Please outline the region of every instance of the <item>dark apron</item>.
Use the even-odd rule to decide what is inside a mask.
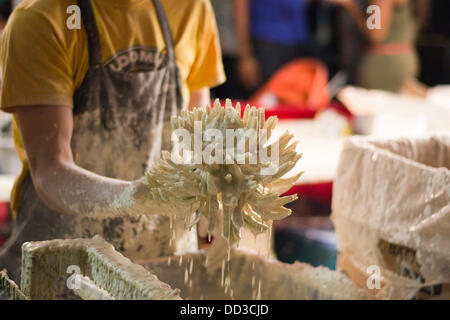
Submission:
[[[159,157],[160,150],[170,150],[170,118],[178,113],[183,106],[180,76],[176,64],[173,41],[167,19],[159,0],[153,0],[165,43],[165,58],[158,70],[141,72],[114,71],[102,63],[99,37],[93,12],[90,1],[78,0],[87,36],[89,55],[89,68],[81,85],[74,94],[74,130],[71,144],[75,163],[79,166],[95,173],[108,177],[131,181],[142,177],[153,161]],[[114,245],[114,247],[132,260],[141,260],[180,253],[198,248],[195,229],[189,232],[184,229],[184,221],[170,222],[168,217],[162,215],[142,216],[116,216],[97,218],[93,216],[76,217],[52,211],[40,199],[35,190],[29,172],[21,186],[21,204],[17,214],[16,228],[1,254],[10,274],[15,279],[19,273],[22,242],[64,238],[91,237],[98,234]]]

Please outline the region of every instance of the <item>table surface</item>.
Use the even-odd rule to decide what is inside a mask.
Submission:
[[[322,135],[317,133],[313,120],[280,120],[278,124],[277,129],[282,133],[287,130],[294,135],[294,139],[298,141],[297,152],[304,154],[295,168],[285,176],[291,176],[300,171],[304,172],[296,184],[310,184],[326,182],[331,182],[335,176],[339,160],[340,153],[346,138]]]

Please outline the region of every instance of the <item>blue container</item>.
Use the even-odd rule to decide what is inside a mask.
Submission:
[[[337,257],[336,240],[335,232],[331,230],[326,230],[304,227],[296,228],[288,227],[275,231],[275,251],[279,260],[286,263],[293,263],[297,261],[308,263],[316,267],[322,265],[334,270],[336,269],[336,261]]]

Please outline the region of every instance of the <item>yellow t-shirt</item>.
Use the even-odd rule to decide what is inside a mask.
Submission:
[[[80,29],[68,29],[67,20],[73,15],[73,11],[68,11],[69,6],[76,5],[76,0],[26,0],[15,9],[10,18],[0,40],[0,60],[2,71],[1,109],[7,112],[9,107],[45,104],[57,104],[73,107],[73,93],[81,84],[89,66],[87,42],[85,30],[82,23]],[[205,87],[213,87],[225,81],[217,29],[214,14],[209,0],[160,0],[165,10],[171,30],[174,43],[177,63],[182,81],[184,99],[189,102],[189,93]],[[130,48],[152,48],[156,54],[164,52],[165,45],[154,6],[151,0],[91,0],[99,34],[102,53],[102,61],[112,68],[126,68],[127,56],[120,58],[120,54]],[[18,187],[28,170],[26,156],[16,120],[13,116],[13,132],[17,152],[24,165],[22,173],[18,178],[12,193],[11,204],[14,214],[18,211],[19,199]]]

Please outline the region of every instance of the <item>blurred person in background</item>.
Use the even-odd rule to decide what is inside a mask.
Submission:
[[[356,74],[359,61],[365,46],[364,38],[359,29],[355,21],[347,10],[340,6],[333,6],[336,10],[335,31],[335,40],[337,44],[338,62],[339,69],[345,71],[348,76],[348,81],[346,82],[350,85],[356,85]],[[357,3],[362,11],[363,9],[363,4],[367,0],[357,0]]]
[[[212,5],[215,13],[220,39],[220,43],[222,50],[222,59],[224,68],[227,72],[227,79],[225,83],[211,90],[213,98],[217,98],[224,99],[228,98],[235,99],[247,99],[249,93],[241,84],[239,80],[238,67],[238,46],[235,28],[235,22],[233,6],[233,1],[227,0],[211,0]]]
[[[416,34],[424,18],[429,0],[371,0],[365,1],[364,8],[375,4],[380,10],[380,28],[369,29],[367,23],[369,16],[365,14],[366,10],[362,11],[356,0],[326,0],[326,1],[343,7],[354,19],[367,44],[366,49],[362,54],[356,73],[356,85],[369,89],[376,89],[394,92],[404,91],[416,95],[426,95],[426,88],[416,80],[419,73],[419,61],[415,46]]]
[[[308,0],[234,0],[235,29],[238,41],[238,75],[243,86],[250,91],[257,89],[261,84],[266,82],[278,69],[286,63],[296,58],[304,56],[316,56],[316,51],[312,43],[307,17]]]

